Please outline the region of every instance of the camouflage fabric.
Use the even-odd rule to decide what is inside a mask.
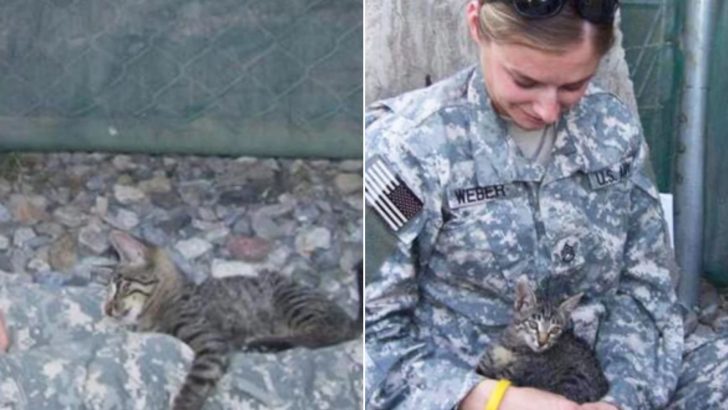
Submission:
[[[28,410],[63,409],[166,409],[181,383],[192,358],[192,350],[174,338],[165,335],[135,333],[124,330],[108,319],[103,319],[101,307],[105,289],[98,285],[58,288],[29,283],[27,277],[0,273],[0,308],[5,314],[10,334],[11,344],[8,354],[0,354],[0,409]],[[298,409],[357,409],[361,400],[361,342],[350,342],[337,346],[317,350],[297,349],[277,354],[240,353],[234,356],[230,369],[204,409],[252,409],[275,408]]]
[[[423,202],[422,209],[395,232],[398,240],[367,287],[366,408],[447,409],[454,407],[481,379],[473,370],[479,356],[510,320],[516,279],[523,275],[549,295],[586,293],[574,315],[576,333],[594,346],[611,386],[604,400],[625,409],[647,409],[665,406],[677,385],[683,349],[683,325],[670,278],[675,268],[657,192],[648,166],[648,149],[636,119],[615,96],[591,86],[582,100],[563,115],[557,126],[551,162],[547,167],[526,160],[508,135],[505,121],[494,112],[479,69],[471,68],[430,87],[374,104],[367,114],[366,149],[368,178],[372,163],[384,164],[387,172],[400,178]]]
[[[728,408],[728,362],[728,326],[724,318],[715,322],[712,328],[702,325],[692,334],[686,338],[682,369],[678,383],[678,387],[666,409],[672,410],[692,410],[696,409],[715,410],[720,410]]]

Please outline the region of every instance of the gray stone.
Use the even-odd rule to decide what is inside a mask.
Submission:
[[[249,180],[254,181],[268,181],[272,180],[275,176],[275,172],[279,170],[278,163],[273,159],[267,159],[265,160],[259,161],[248,169],[245,175]]]
[[[204,240],[214,243],[220,242],[224,239],[230,234],[230,230],[224,226],[219,227],[215,228],[208,231],[204,234]]]
[[[30,259],[28,254],[24,250],[16,249],[11,251],[10,255],[11,267],[11,271],[15,273],[21,273],[25,272],[25,268],[28,260]]]
[[[339,163],[338,167],[340,171],[347,172],[361,173],[362,169],[362,160],[344,160]]]
[[[313,256],[311,258],[311,263],[315,266],[320,269],[331,270],[339,270],[340,258],[340,253],[337,248],[334,250],[328,249],[324,250],[318,250],[313,252]]]
[[[287,202],[276,204],[263,206],[254,212],[253,219],[260,217],[277,217],[284,216],[292,212],[296,206],[294,202]]]
[[[108,223],[114,227],[121,230],[129,231],[140,223],[139,218],[136,213],[122,208],[121,208],[113,215],[109,214],[103,219]]]
[[[12,272],[14,271],[12,262],[9,254],[5,253],[0,253],[0,271],[5,272]]]
[[[183,187],[185,186],[179,186],[179,194],[182,201],[183,202],[190,205],[194,207],[200,206],[202,193],[200,192],[204,189],[199,189],[193,186]]]
[[[114,186],[114,195],[118,202],[125,205],[137,202],[143,201],[146,197],[145,193],[141,190],[135,187],[127,185],[122,185],[118,184]]]
[[[47,245],[52,242],[52,238],[48,236],[44,235],[37,235],[30,239],[25,242],[24,246],[30,249],[37,249]]]
[[[355,210],[362,212],[363,208],[364,205],[361,196],[355,195],[350,195],[342,199],[349,205],[349,206]]]
[[[263,260],[267,257],[271,250],[271,243],[263,238],[249,237],[230,237],[226,246],[232,257],[243,261],[254,262],[258,262]]]
[[[198,230],[205,232],[209,232],[223,227],[223,225],[219,222],[203,221],[205,220],[194,219],[191,224],[191,226]]]
[[[3,223],[8,222],[12,220],[12,216],[8,209],[0,203],[0,223]]]
[[[170,242],[169,237],[163,230],[153,226],[145,225],[141,227],[141,235],[143,239],[151,244],[159,246],[163,246]]]
[[[0,235],[0,250],[4,250],[8,249],[9,245],[9,240],[6,236]]]
[[[179,195],[172,191],[167,192],[159,193],[151,193],[149,196],[152,203],[160,207],[167,209],[172,209],[178,206],[183,202]]]
[[[220,259],[214,259],[212,263],[212,277],[221,278],[233,276],[242,276],[255,277],[262,268],[261,266],[237,261],[232,261]]]
[[[215,212],[208,208],[199,208],[198,213],[199,217],[204,221],[216,221],[217,219]]]
[[[28,266],[27,266],[29,270],[37,272],[44,272],[49,271],[51,270],[51,266],[45,261],[41,259],[37,258],[34,258],[29,261]]]
[[[250,221],[245,217],[241,217],[234,225],[232,231],[235,233],[240,235],[249,236],[253,234],[253,230]]]
[[[193,219],[182,209],[179,210],[171,214],[169,219],[162,221],[157,223],[158,228],[159,227],[169,234],[175,235],[182,229],[190,225]]]
[[[105,184],[104,177],[100,175],[93,175],[88,178],[85,185],[88,190],[93,191],[95,192],[100,191],[105,187]]]
[[[335,185],[338,191],[343,194],[348,194],[362,191],[362,177],[360,174],[348,173],[343,173],[345,174],[340,174],[335,177]]]
[[[254,233],[258,236],[262,238],[269,239],[274,239],[279,237],[283,235],[283,231],[278,223],[274,222],[270,217],[265,216],[261,216],[252,218],[252,228]]]
[[[48,201],[44,198],[39,196],[28,196],[17,194],[11,195],[9,203],[11,211],[16,221],[20,222],[22,224],[34,224],[49,217],[45,209]]]
[[[62,187],[55,189],[51,190],[48,196],[49,202],[55,202],[59,204],[65,204],[71,202],[71,190],[66,187]]]
[[[112,159],[112,163],[115,169],[119,171],[128,171],[133,170],[137,168],[137,164],[135,164],[130,156],[126,155],[117,155]]]
[[[208,242],[202,239],[198,238],[193,238],[185,240],[179,241],[175,246],[176,250],[184,257],[189,260],[193,260],[202,255],[208,252],[212,249],[212,245]]]
[[[53,213],[53,216],[55,220],[65,226],[73,228],[81,225],[86,221],[86,216],[78,209],[71,206],[67,206],[56,209]]]
[[[32,228],[28,227],[21,227],[14,232],[13,241],[14,246],[18,247],[22,247],[25,243],[36,236],[35,232]]]
[[[157,175],[152,178],[148,180],[143,181],[139,183],[139,189],[147,193],[165,193],[171,191],[171,182],[166,176],[162,175]]]
[[[246,185],[232,190],[228,190],[221,193],[218,199],[218,204],[225,206],[237,206],[260,202],[261,193],[251,185]]]
[[[289,247],[285,246],[275,246],[272,250],[267,257],[266,264],[270,266],[274,270],[279,271],[286,266],[289,259],[292,253]]]
[[[236,217],[237,215],[237,211],[235,207],[228,207],[220,205],[216,205],[215,208],[215,214],[219,220],[227,220],[232,217]]]
[[[97,255],[101,254],[109,249],[108,235],[103,230],[97,223],[93,223],[84,227],[79,230],[78,239],[79,243],[92,252]]]
[[[0,177],[0,197],[3,197],[12,192],[12,187],[10,183],[4,178]]]
[[[315,205],[306,203],[308,204],[302,204],[294,209],[294,213],[296,220],[302,223],[311,224],[317,220],[321,213]]]
[[[35,226],[35,230],[37,234],[46,235],[51,237],[56,238],[60,236],[65,232],[65,228],[59,224],[54,222],[43,222]]]
[[[108,210],[109,203],[108,198],[107,198],[103,196],[100,196],[96,198],[94,207],[92,211],[97,215],[101,217],[105,216],[107,214]]]
[[[300,233],[296,236],[295,243],[295,247],[298,253],[302,255],[309,255],[317,249],[325,248],[329,248],[331,244],[331,234],[328,229],[321,227],[316,227],[314,228]]]
[[[330,203],[325,201],[316,201],[316,204],[322,212],[328,214],[332,213],[333,210]]]
[[[53,269],[60,271],[64,271],[68,270],[76,264],[77,260],[77,251],[75,239],[69,234],[65,234],[53,243],[50,248],[48,257],[48,261]]]

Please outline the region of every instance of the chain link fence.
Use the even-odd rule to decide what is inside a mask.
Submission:
[[[215,0],[4,0],[0,6],[0,149],[111,149],[129,151],[301,156],[361,157],[362,66],[362,0],[267,0],[261,1]]]

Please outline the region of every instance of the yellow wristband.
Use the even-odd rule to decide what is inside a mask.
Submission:
[[[491,393],[486,406],[486,410],[498,410],[499,407],[505,395],[507,389],[510,387],[511,383],[510,381],[505,379],[500,379],[497,384]]]

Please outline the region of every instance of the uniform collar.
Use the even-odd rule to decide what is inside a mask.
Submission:
[[[466,98],[474,108],[473,120],[470,126],[470,139],[472,155],[478,184],[482,186],[520,181],[525,182],[536,182],[541,181],[545,184],[557,180],[569,177],[578,172],[591,172],[612,165],[617,159],[613,158],[595,162],[588,144],[588,139],[593,137],[584,133],[597,131],[580,123],[585,120],[576,108],[564,113],[556,125],[556,134],[550,164],[545,167],[527,160],[519,154],[515,142],[507,135],[507,123],[494,110],[491,99],[487,92],[482,72],[479,66],[475,66],[468,82]],[[583,99],[599,91],[590,85]]]
[[[467,101],[473,105],[474,111],[474,118],[470,125],[470,137],[472,156],[478,185],[483,186],[516,181],[532,182],[539,181],[544,177],[545,168],[524,158],[519,152],[515,142],[508,136],[507,122],[499,116],[493,107],[491,99],[487,92],[480,66],[474,67],[468,83],[467,94]]]

